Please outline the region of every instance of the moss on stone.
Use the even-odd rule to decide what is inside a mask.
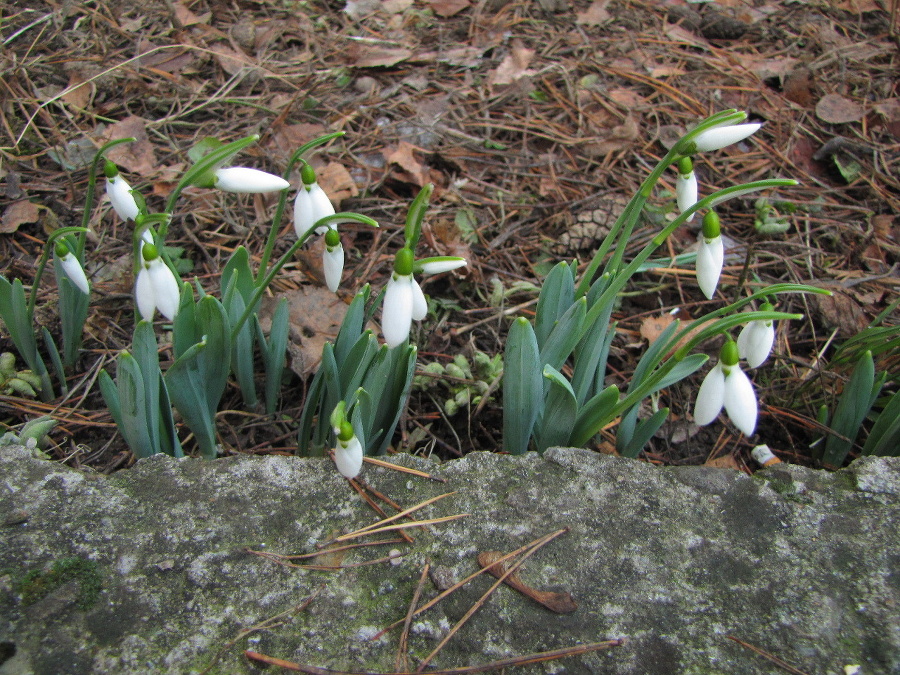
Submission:
[[[23,577],[17,585],[23,603],[27,606],[36,603],[64,584],[74,581],[78,581],[79,591],[76,604],[79,609],[86,610],[95,604],[102,587],[102,577],[99,566],[96,562],[80,557],[70,557],[57,560],[49,570],[32,570]]]

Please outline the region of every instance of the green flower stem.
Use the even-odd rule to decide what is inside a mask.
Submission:
[[[34,280],[32,285],[27,308],[28,316],[32,317],[36,306],[37,290],[39,287],[43,272],[55,247],[54,243],[56,239],[74,233],[82,233],[87,231],[87,228],[73,226],[69,227],[60,228],[51,233],[46,243],[38,264]]]
[[[232,340],[236,339],[237,335],[248,318],[254,313],[254,309],[265,291],[276,275],[300,247],[304,244],[314,231],[314,227],[302,237],[297,240],[288,250],[272,267],[266,274],[262,281],[257,283],[254,293],[240,318],[232,328]],[[316,226],[324,225],[334,221],[353,221],[378,227],[377,222],[365,215],[348,212],[342,212],[322,218],[316,222]]]
[[[612,227],[609,233],[589,264],[576,290],[576,298],[585,295],[588,291],[599,267],[614,242],[626,242],[630,239],[644,204],[650,196],[655,185],[667,168],[682,157],[679,150],[688,141],[709,128],[728,123],[737,123],[743,121],[747,116],[743,113],[732,109],[718,113],[706,119],[685,135],[658,163],[651,173],[645,180]],[[625,246],[618,246],[606,270],[615,274],[621,264],[625,250]],[[681,222],[701,206],[695,204],[694,209],[688,210]],[[666,229],[670,232],[675,230],[670,226]]]
[[[607,288],[590,309],[585,319],[583,331],[593,324],[604,308],[627,283],[640,267],[665,240],[695,211],[709,207],[713,203],[718,203],[732,197],[749,192],[768,188],[795,185],[796,181],[785,179],[768,179],[718,191],[697,202],[694,206],[678,216],[644,247],[626,267],[615,275]]]
[[[90,168],[88,178],[88,186],[81,226],[85,229],[77,239],[77,249],[75,252],[77,258],[82,262],[86,236],[90,219],[90,215],[93,205],[96,189],[97,173],[101,162],[105,160],[105,154],[114,147],[121,144],[135,142],[136,138],[131,137],[110,141],[105,144],[99,149],[95,155]]]
[[[271,228],[269,232],[260,262],[256,283],[259,284],[271,258],[280,228],[288,197],[287,191],[282,191],[276,210]],[[303,145],[292,154],[283,173],[283,178],[288,181],[295,166],[300,161],[305,153],[336,138],[343,136],[346,132],[335,132],[318,138]]]
[[[229,160],[239,152],[259,139],[259,135],[255,134],[225,145],[207,154],[194,164],[183,176],[168,198],[164,212],[169,215],[173,214],[178,199],[185,188],[196,183],[201,177],[217,168]],[[159,229],[158,238],[164,241],[169,222],[164,222]]]
[[[676,359],[681,360],[699,343],[734,326],[754,320],[799,320],[803,316],[799,314],[789,314],[773,311],[758,311],[743,313],[734,313],[751,302],[773,295],[785,293],[811,293],[823,295],[832,295],[828,290],[808,285],[784,283],[769,286],[749,296],[727,306],[713,311],[697,319],[671,338],[670,344],[675,345],[697,327],[714,319],[723,317],[713,325],[703,329],[689,339],[689,341],[676,352]]]

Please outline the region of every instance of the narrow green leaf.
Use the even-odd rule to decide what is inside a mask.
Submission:
[[[549,385],[543,410],[539,420],[536,425],[534,434],[536,450],[542,454],[548,447],[563,446],[568,446],[577,413],[577,401],[571,385],[559,371],[549,365],[544,365],[543,376],[549,381]]]
[[[264,356],[266,379],[265,393],[267,414],[273,414],[276,410],[286,358],[286,352],[289,335],[289,309],[287,300],[283,297],[279,302],[273,315],[271,325],[268,343],[267,343],[257,320],[255,322],[260,348]]]
[[[391,350],[394,366],[392,370],[391,386],[387,397],[382,396],[379,407],[377,421],[381,426],[376,436],[368,441],[369,446],[366,450],[377,455],[385,454],[407,403],[411,389],[415,369],[417,349],[415,345]]]
[[[121,352],[117,361],[117,382],[122,422],[120,429],[122,434],[129,446],[138,458],[144,458],[153,455],[155,451],[147,431],[148,427],[147,410],[144,385],[139,365],[132,355],[127,352]]]
[[[58,381],[63,394],[68,394],[68,387],[63,362],[55,342],[50,332],[46,327],[42,327],[41,332],[45,346],[50,362],[53,366]]]
[[[636,458],[640,452],[667,419],[669,412],[669,408],[662,408],[649,417],[639,422],[634,430],[628,443],[619,451],[622,456],[632,458]],[[617,448],[619,447],[617,434]]]
[[[571,269],[567,263],[560,261],[550,272],[542,285],[536,310],[534,330],[539,347],[543,346],[557,322],[564,313],[571,308],[575,300],[575,287]]]
[[[205,336],[205,347],[198,357],[198,365],[203,383],[209,415],[214,418],[226,386],[230,370],[231,330],[225,309],[219,301],[212,296],[206,295],[197,304],[197,323],[202,329]]]
[[[156,339],[152,324],[146,321],[139,321],[134,331],[132,349],[134,358],[140,370],[144,392],[144,397],[147,441],[155,454],[161,451],[161,446],[159,434],[160,427],[159,392],[159,385],[160,371]]]
[[[255,380],[254,343],[251,321],[243,324],[232,340],[230,357],[231,369],[240,388],[245,405],[250,408],[256,407],[257,397]],[[239,281],[236,274],[228,286],[223,301],[229,320],[229,329],[243,314],[246,307],[243,297],[238,289]]]
[[[537,339],[530,323],[524,318],[520,317],[514,321],[510,329],[504,353],[503,394],[503,444],[506,451],[512,454],[522,454],[527,451],[533,428],[542,409],[543,401],[542,369],[540,363]]]
[[[611,385],[585,403],[579,411],[571,436],[571,442],[574,447],[582,447],[608,423],[614,418],[612,412],[619,399],[619,390],[615,385]]]
[[[348,307],[334,344],[334,352],[336,361],[340,364],[344,363],[348,353],[359,340],[364,328],[366,304],[371,288],[367,285],[356,294]]]
[[[114,422],[118,427],[122,427],[122,415],[117,386],[105,369],[101,369],[98,378],[98,382],[101,393],[112,417]]]
[[[575,348],[582,336],[582,328],[586,314],[586,298],[582,297],[569,307],[556,324],[545,342],[541,348],[539,357],[541,364],[549,365],[555,369],[561,368],[563,364]]]
[[[900,392],[894,392],[889,398],[887,403],[878,416],[870,432],[862,451],[862,455],[891,456],[900,456]]]
[[[321,455],[322,449],[315,446],[313,435],[313,425],[318,411],[322,410],[322,402],[324,394],[324,370],[320,367],[317,371],[310,385],[298,425],[298,441],[297,456],[314,456]]]
[[[867,350],[857,363],[836,407],[832,418],[831,429],[847,439],[831,434],[826,440],[822,460],[823,465],[830,467],[841,467],[852,446],[854,440],[857,436],[862,422],[869,411],[873,400],[872,393],[875,382],[874,363],[871,352]]]
[[[201,454],[205,459],[214,459],[218,452],[215,429],[215,407],[210,411],[208,388],[210,386],[202,363],[208,357],[205,353],[208,348],[207,342],[200,342],[191,347],[168,368],[164,378],[172,402],[195,437],[200,448]],[[225,368],[227,373],[227,357],[219,354],[219,359],[225,363]]]

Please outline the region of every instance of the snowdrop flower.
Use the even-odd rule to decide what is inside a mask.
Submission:
[[[340,236],[337,230],[329,228],[325,235],[325,249],[323,255],[323,266],[326,285],[330,291],[336,292],[341,280],[345,258]]]
[[[107,160],[104,166],[104,173],[107,177],[106,186],[106,192],[113,208],[122,220],[135,220],[140,212],[140,208],[132,192],[132,188],[119,173],[117,168],[113,162]]]
[[[729,339],[721,348],[719,361],[706,376],[698,392],[694,410],[694,422],[701,426],[708,425],[717,418],[723,407],[736,427],[747,436],[752,435],[755,429],[758,412],[756,396],[751,382],[738,365],[738,349],[736,343]]]
[[[695,147],[693,152],[706,152],[718,150],[748,138],[763,126],[759,123],[731,124],[727,123],[722,125],[713,127],[700,133],[691,140]],[[685,154],[695,154],[691,152]]]
[[[345,404],[342,400],[336,407],[331,417],[331,421],[336,440],[336,444],[334,448],[334,460],[339,471],[346,479],[353,479],[360,473],[363,462],[363,452],[362,443],[356,435],[351,423],[345,418]]]
[[[724,261],[724,245],[722,240],[719,217],[714,211],[710,211],[704,216],[696,262],[696,276],[701,290],[708,299],[712,299],[720,277]]]
[[[678,163],[678,176],[676,180],[676,202],[680,213],[682,213],[694,205],[698,199],[698,185],[695,173],[694,173],[692,160],[688,157],[683,157]],[[694,218],[695,214],[691,214],[685,221],[690,223]]]
[[[391,348],[398,346],[408,339],[412,320],[422,320],[427,315],[427,302],[419,284],[413,277],[414,257],[412,251],[405,247],[395,255],[394,271],[385,291],[382,319],[382,331],[386,344]],[[463,258],[448,257],[427,259],[418,264],[419,270],[425,274],[435,274],[456,269],[467,264]]]
[[[173,321],[178,311],[180,300],[180,285],[173,272],[163,261],[159,255],[155,245],[142,242],[141,249],[141,268],[138,274],[135,289],[135,293],[138,310],[142,318],[147,321],[152,321],[156,308],[168,319]]]
[[[298,238],[306,236],[317,221],[324,217],[335,214],[335,210],[325,191],[317,183],[314,169],[306,163],[301,171],[302,185],[295,200],[294,209],[294,222],[295,232]],[[321,226],[315,229],[317,234],[323,234],[330,226]]]
[[[750,367],[757,368],[766,361],[772,349],[775,338],[774,321],[755,320],[749,322],[741,331],[737,340],[737,344],[740,357],[745,359]],[[775,308],[767,302],[760,305],[760,311],[771,311]]]
[[[65,274],[75,287],[85,294],[89,294],[89,284],[82,266],[80,262],[63,242],[58,242],[55,247],[55,253]]]
[[[285,189],[290,186],[289,182],[278,176],[255,169],[243,167],[218,168],[214,173],[213,186],[220,190],[236,193],[264,193],[275,192]]]

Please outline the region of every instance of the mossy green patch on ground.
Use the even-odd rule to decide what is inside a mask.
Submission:
[[[102,587],[102,577],[98,563],[79,557],[68,557],[56,561],[49,570],[34,570],[27,573],[17,585],[24,605],[31,605],[39,601],[61,586],[72,581],[77,581],[79,588],[76,606],[82,610],[88,610],[96,601]]]

